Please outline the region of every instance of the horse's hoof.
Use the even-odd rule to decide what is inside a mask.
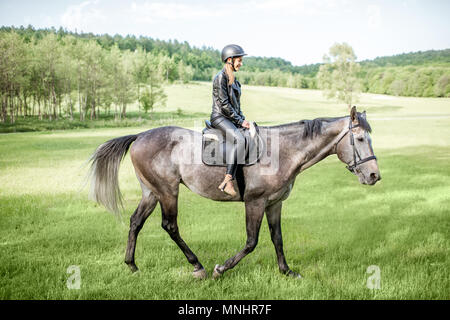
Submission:
[[[141,272],[142,271],[138,270],[133,272],[132,271],[132,276],[136,277],[140,276]]]
[[[129,267],[132,273],[135,273],[139,271],[138,266],[137,268],[136,264],[132,263],[127,264]]]
[[[299,274],[295,272],[294,272],[291,270],[289,270],[286,274],[286,276],[297,279],[302,279],[303,277]]]
[[[219,270],[219,265],[217,264],[214,269],[212,277],[214,279],[216,279],[222,276],[223,272],[222,274]]]
[[[193,277],[197,279],[206,279],[207,277],[207,273],[205,269],[203,268],[198,270],[197,270],[192,273]]]

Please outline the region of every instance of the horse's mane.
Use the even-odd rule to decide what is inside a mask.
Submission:
[[[318,118],[311,120],[302,120],[295,122],[284,124],[272,126],[264,127],[263,128],[287,130],[301,126],[303,127],[303,139],[312,138],[322,133],[322,125],[324,122],[329,123],[345,118],[346,117],[336,117],[332,118]],[[370,133],[372,129],[371,128],[365,117],[361,112],[357,112],[358,122],[361,128]]]

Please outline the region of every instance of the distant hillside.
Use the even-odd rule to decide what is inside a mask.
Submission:
[[[367,92],[403,96],[434,97],[450,97],[450,49],[443,50],[433,50],[399,54],[392,56],[378,57],[372,60],[364,60],[360,62],[361,68],[360,76],[363,92]],[[248,57],[239,77],[244,83],[262,85],[315,89],[317,86],[315,77],[319,70],[321,63],[299,66],[294,66],[289,62],[279,58],[258,58]]]
[[[403,66],[407,66],[412,65],[416,66],[420,65],[443,64],[450,65],[450,49],[446,49],[442,50],[432,50],[406,53],[390,56],[378,57],[372,60],[365,60],[360,62],[362,67],[382,67]]]

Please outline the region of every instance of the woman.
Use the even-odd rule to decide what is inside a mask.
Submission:
[[[235,178],[236,170],[238,162],[237,155],[244,156],[245,139],[238,129],[242,127],[249,129],[250,125],[242,113],[240,106],[241,85],[235,78],[234,73],[241,69],[243,56],[247,55],[240,46],[232,44],[224,47],[221,54],[222,60],[225,64],[223,68],[215,77],[213,83],[213,101],[211,119],[212,126],[220,130],[226,134],[227,142],[233,144],[233,148],[227,156],[227,168],[224,180],[219,186],[219,189],[232,196],[236,195],[232,182]]]

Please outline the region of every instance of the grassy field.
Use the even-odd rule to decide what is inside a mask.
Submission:
[[[122,223],[103,208],[87,199],[87,188],[82,188],[87,169],[86,160],[98,145],[110,138],[148,130],[148,125],[175,124],[196,129],[202,128],[201,120],[209,116],[211,101],[210,84],[198,83],[167,86],[168,106],[155,112],[170,113],[180,108],[187,117],[151,122],[144,127],[98,128],[3,134],[0,137],[0,299],[450,299],[449,253],[450,235],[450,99],[403,98],[378,95],[362,95],[357,108],[366,110],[373,129],[372,138],[383,180],[373,187],[361,185],[335,157],[330,157],[300,175],[290,196],[283,204],[282,223],[285,253],[290,267],[304,276],[302,280],[289,279],[279,274],[267,224],[264,220],[256,250],[218,280],[194,280],[191,275],[192,268],[176,245],[162,228],[159,205],[139,235],[136,253],[136,262],[141,271],[133,276],[123,262],[128,232],[128,219],[140,200],[140,189],[128,155],[124,160],[120,172],[120,186],[126,200]],[[210,274],[215,264],[223,262],[243,247],[246,240],[243,203],[219,203],[199,197],[182,186],[179,204],[179,223],[181,234]],[[247,119],[266,125],[327,116],[346,115],[346,108],[323,98],[319,91],[244,86],[242,103]],[[81,288],[77,290],[67,288],[67,268],[72,265],[80,266]],[[367,289],[367,267],[377,265],[380,271],[380,289]]]

